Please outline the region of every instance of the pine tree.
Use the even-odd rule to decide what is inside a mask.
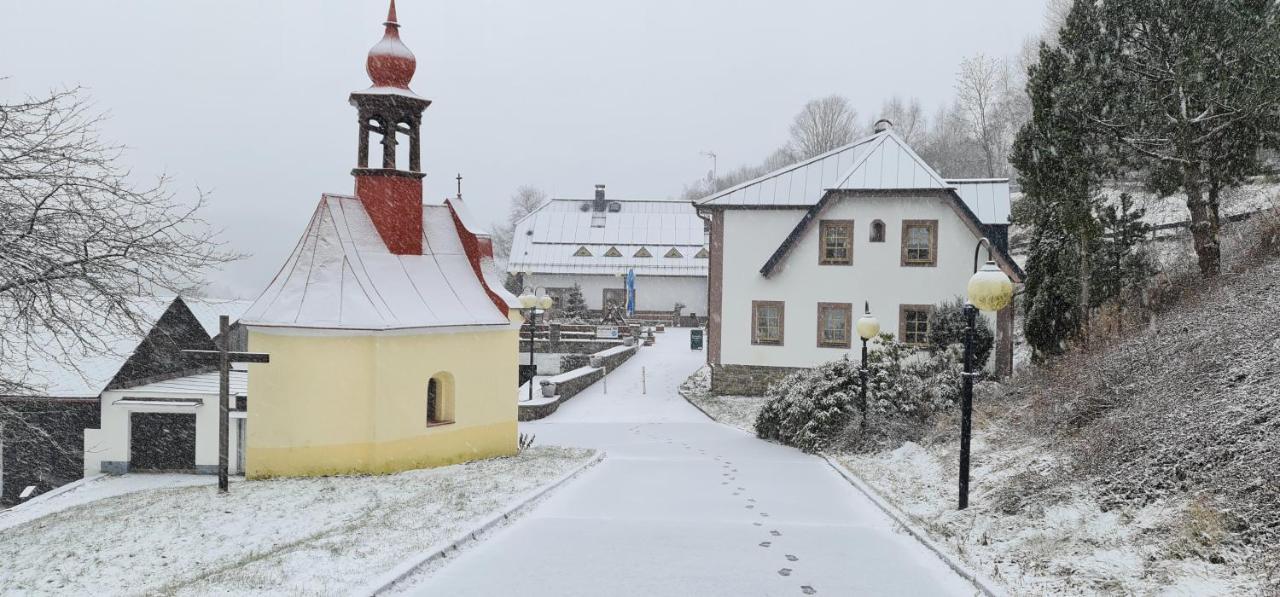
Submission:
[[[564,318],[569,320],[578,321],[585,319],[587,316],[587,305],[580,285],[575,283],[569,290],[565,298],[565,303],[561,311]]]
[[[1220,271],[1219,220],[1219,194],[1259,170],[1258,151],[1280,143],[1280,112],[1274,108],[1280,92],[1280,9],[1275,2],[1256,0],[1171,0],[1156,2],[1148,0],[1076,0],[1059,35],[1061,47],[1077,70],[1078,84],[1071,99],[1086,110],[1085,126],[1123,156],[1131,170],[1144,176],[1150,189],[1165,194],[1183,191],[1190,214],[1192,236],[1202,276],[1214,276]]]
[[[1078,100],[1083,83],[1068,56],[1061,50],[1041,43],[1038,62],[1029,68],[1027,90],[1032,106],[1031,120],[1019,131],[1009,160],[1017,170],[1024,197],[1015,207],[1014,220],[1026,229],[1029,253],[1024,303],[1024,333],[1038,360],[1063,351],[1067,342],[1083,328],[1090,297],[1089,253],[1099,232],[1093,213],[1099,185],[1112,164],[1096,149],[1100,146],[1085,125],[1083,111],[1089,107]]]
[[[1102,232],[1094,255],[1093,284],[1096,290],[1091,307],[1097,307],[1107,302],[1115,303],[1122,324],[1125,309],[1131,296],[1145,286],[1155,267],[1141,246],[1151,228],[1143,219],[1146,210],[1134,208],[1132,196],[1127,193],[1122,193],[1117,204],[1104,206],[1098,213],[1098,220]]]

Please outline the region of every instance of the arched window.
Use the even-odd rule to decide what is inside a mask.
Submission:
[[[871,225],[870,242],[885,242],[885,225],[883,221],[879,220],[874,220]]]
[[[429,426],[446,424],[454,422],[452,380],[447,374],[438,374],[429,379],[427,386],[426,415],[426,425]]]

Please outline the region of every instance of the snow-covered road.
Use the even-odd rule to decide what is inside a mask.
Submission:
[[[689,350],[688,330],[674,328],[608,376],[608,392],[598,383],[542,421],[522,424],[522,431],[536,433],[537,443],[599,447],[608,457],[511,525],[461,555],[408,592],[421,595],[478,596],[505,595],[544,596],[941,595],[973,595],[977,590],[910,537],[894,530],[892,522],[818,458],[759,440],[739,430],[710,421],[678,395],[677,386],[702,365],[704,353]]]

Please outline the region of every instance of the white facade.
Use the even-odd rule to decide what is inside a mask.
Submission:
[[[677,302],[684,304],[683,314],[706,315],[707,294],[707,277],[636,275],[636,311],[649,311],[670,312]],[[575,283],[580,286],[589,309],[596,310],[603,308],[605,289],[625,290],[624,278],[620,275],[584,274],[555,274],[535,273],[529,280],[533,287],[554,290],[571,288]]]
[[[974,267],[974,252],[980,238],[994,240],[993,258],[1017,282],[1023,273],[1004,251],[1011,204],[1007,179],[944,180],[888,127],[840,148],[724,190],[696,203],[699,211],[712,219],[708,355],[714,391],[721,367],[771,368],[807,368],[860,351],[860,339],[849,329],[847,347],[822,346],[819,303],[834,303],[833,310],[848,309],[850,320],[857,320],[867,302],[884,331],[902,340],[901,315],[904,309],[925,313],[934,305],[963,296]],[[996,330],[997,344],[993,357],[997,372],[1007,372],[1011,354],[1012,309],[983,315],[985,322]],[[822,227],[828,224],[838,231],[851,226],[850,263],[823,263],[821,245]],[[763,307],[769,314],[782,305],[781,341],[756,342],[753,306],[755,301],[769,303]],[[903,234],[908,221],[927,237],[930,259],[908,264]],[[762,377],[725,371],[726,388],[747,379],[753,387]],[[873,225],[877,223],[882,232],[873,243]],[[834,236],[834,246],[846,247],[841,236]]]
[[[864,301],[868,301],[884,332],[899,333],[899,305],[934,304],[962,296],[972,271],[973,249],[979,237],[966,227],[938,197],[901,197],[844,198],[828,206],[819,219],[854,220],[853,265],[819,265],[818,224],[809,227],[769,279],[758,272],[803,216],[806,210],[725,210],[724,271],[722,301],[721,364],[808,367],[861,351],[856,341],[848,349],[818,347],[817,303],[852,303],[854,319],[862,313]],[[938,220],[937,267],[905,267],[900,264],[901,221],[906,220]],[[752,301],[784,301],[784,338],[781,346],[751,344]],[[869,232],[874,219],[885,223],[886,235],[884,242],[871,243]],[[985,314],[989,324],[994,326],[994,314]]]
[[[104,472],[122,473],[127,471],[131,459],[133,436],[131,427],[132,415],[136,413],[167,413],[193,416],[195,420],[196,439],[194,449],[194,463],[197,471],[207,473],[216,472],[219,459],[218,441],[219,435],[218,374],[214,372],[195,375],[124,389],[104,391],[100,400],[101,415],[100,428],[85,430],[85,474]],[[229,428],[229,465],[231,474],[241,474],[239,449],[240,431],[246,423],[246,411],[231,411]],[[233,370],[231,378],[232,397],[245,395],[247,388],[247,372]]]
[[[533,289],[545,288],[555,296],[576,283],[581,287],[589,309],[603,309],[605,289],[624,289],[624,276],[629,270],[636,274],[636,311],[671,312],[677,302],[685,305],[684,313],[706,314],[709,253],[705,223],[689,202],[664,200],[618,200],[605,198],[604,186],[597,186],[595,199],[552,199],[517,223],[507,268],[508,273],[522,276],[524,285]]]

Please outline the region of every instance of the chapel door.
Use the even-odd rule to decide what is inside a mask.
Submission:
[[[196,470],[195,460],[196,438],[196,417],[194,413],[147,413],[135,412],[131,414],[130,447],[131,452],[129,471],[134,472],[192,472]]]

